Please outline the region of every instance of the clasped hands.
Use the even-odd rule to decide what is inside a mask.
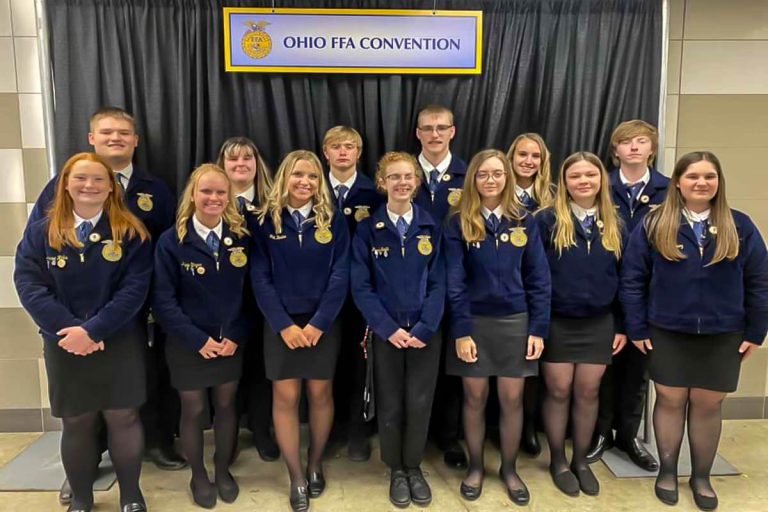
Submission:
[[[58,341],[58,346],[70,353],[80,356],[86,356],[98,351],[105,351],[104,341],[95,342],[89,335],[85,329],[79,326],[74,326],[61,329],[56,334],[64,337]]]
[[[232,341],[227,338],[223,338],[220,342],[215,341],[214,339],[209,337],[204,346],[198,352],[206,359],[211,359],[219,357],[228,357],[234,355],[238,347],[237,343]]]
[[[280,334],[285,344],[292,350],[299,348],[307,348],[316,346],[323,334],[321,330],[308,323],[303,329],[294,324],[280,331]]]
[[[415,348],[420,349],[426,347],[425,343],[401,328],[400,328],[389,337],[388,341],[394,346],[399,349],[408,348]]]

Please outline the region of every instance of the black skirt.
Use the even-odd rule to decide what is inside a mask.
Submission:
[[[217,386],[228,382],[239,381],[242,373],[244,346],[239,346],[233,356],[206,359],[197,351],[190,349],[179,340],[169,336],[165,344],[166,358],[170,373],[172,387],[178,390],[197,390]]]
[[[651,341],[653,348],[649,353],[649,374],[653,381],[666,386],[703,389],[721,392],[732,392],[737,389],[742,358],[738,351],[743,339],[743,332],[701,335],[677,332],[651,326]]]
[[[560,362],[590,364],[600,364],[607,365],[611,363],[613,341],[615,336],[613,315],[609,313],[603,316],[583,318],[574,318],[559,316],[553,314],[551,318],[549,338],[545,340],[545,346],[541,360],[545,362],[562,363]]]
[[[525,359],[527,352],[528,328],[528,313],[520,313],[502,317],[494,317],[474,316],[472,337],[477,347],[477,361],[473,363],[467,363],[458,358],[455,348],[455,340],[451,340],[446,346],[445,354],[446,362],[446,374],[464,377],[475,377],[479,378],[497,376],[515,378],[521,378],[538,375],[538,361],[534,360],[530,361]]]
[[[49,396],[52,416],[62,418],[77,416],[82,414],[110,409],[136,409],[146,401],[145,361],[147,346],[146,327],[137,322],[104,341],[105,349],[86,356],[79,356],[69,353],[58,346],[55,342],[45,341],[43,353],[48,379]]]
[[[341,340],[341,329],[338,319],[332,325],[330,330],[322,335],[318,343],[314,347],[291,350],[285,343],[279,333],[275,333],[266,321],[264,328],[264,352],[266,376],[269,380],[300,379],[329,380],[333,378],[338,357]],[[313,314],[291,315],[294,324],[302,328],[311,320]]]

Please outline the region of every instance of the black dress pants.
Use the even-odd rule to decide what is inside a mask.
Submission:
[[[147,399],[140,409],[140,413],[145,435],[145,444],[148,449],[173,445],[174,438],[177,433],[180,419],[180,405],[178,393],[171,385],[170,376],[165,354],[165,347],[166,335],[157,323],[149,323],[151,345],[146,352]]]
[[[608,435],[612,429],[616,429],[616,437],[619,442],[627,444],[633,440],[637,435],[643,414],[648,386],[648,374],[647,369],[648,357],[643,355],[633,344],[629,343],[620,353],[613,357],[612,364],[607,367],[601,383],[599,399],[599,414],[595,434]]]

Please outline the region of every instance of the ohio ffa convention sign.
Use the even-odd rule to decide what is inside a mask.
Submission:
[[[224,8],[225,66],[227,72],[332,73],[430,74],[481,74],[482,11],[359,10],[355,9],[296,9]]]

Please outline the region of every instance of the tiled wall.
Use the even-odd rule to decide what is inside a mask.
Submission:
[[[768,145],[768,0],[671,0],[666,128],[661,161],[665,170],[671,169],[676,156],[695,149],[710,149],[721,158],[728,177],[728,194],[733,206],[744,210],[756,220],[764,235],[768,235],[768,170],[765,163]],[[41,346],[35,327],[20,307],[12,282],[13,254],[24,225],[28,208],[48,179],[37,54],[36,26],[33,0],[0,0],[0,431],[36,431],[57,427],[48,414],[47,386],[41,358]],[[739,390],[726,400],[727,417],[766,418],[768,390],[768,350],[761,350],[744,365]]]

